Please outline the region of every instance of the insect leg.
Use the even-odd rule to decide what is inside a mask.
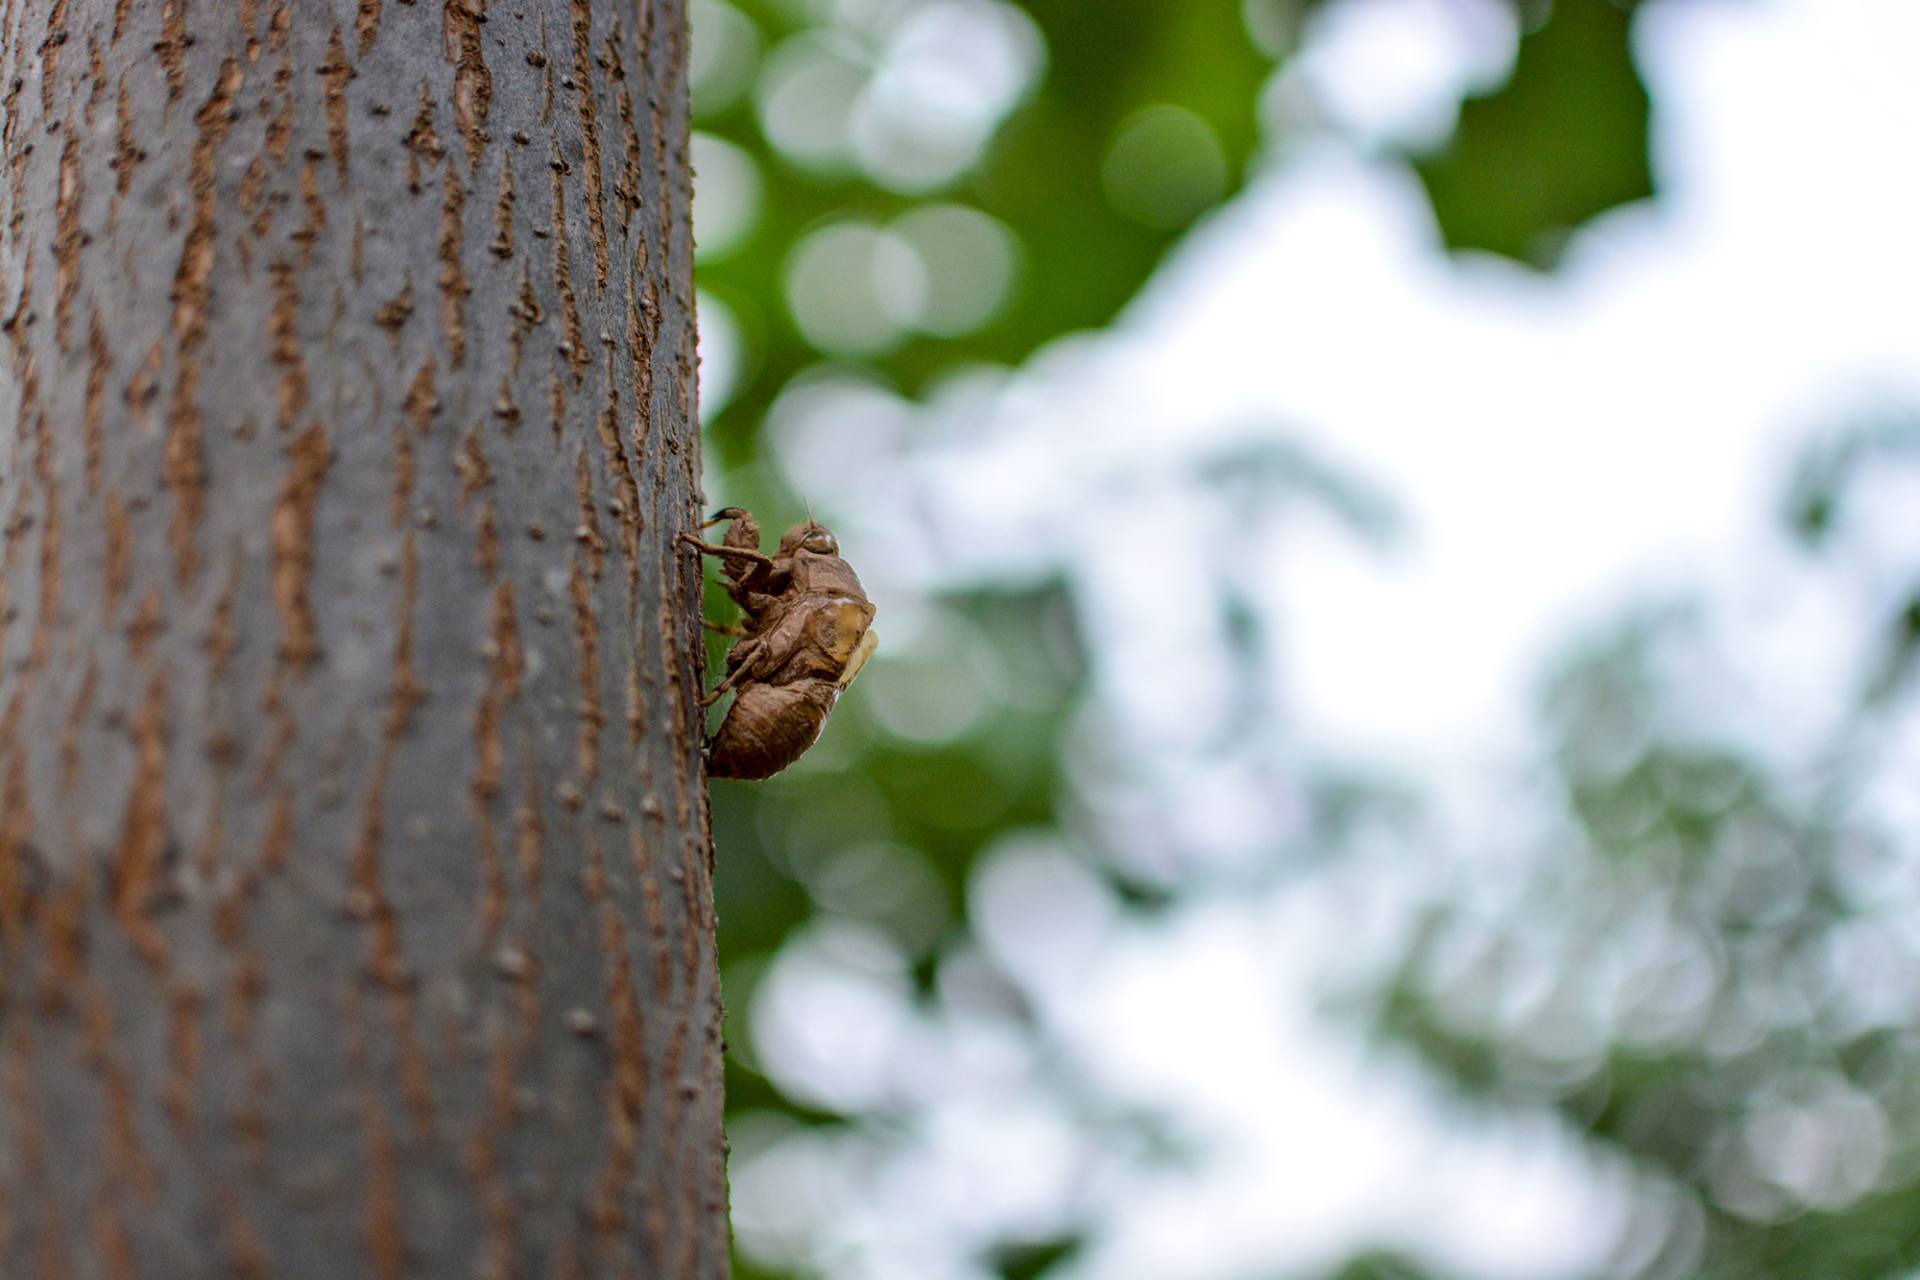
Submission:
[[[740,678],[740,672],[737,668],[736,671],[730,674],[718,685],[699,700],[699,705],[703,710],[711,706],[733,688]]]
[[[710,706],[741,681],[748,678],[756,660],[764,649],[764,641],[753,640],[736,646],[729,658],[730,672],[716,687],[701,699],[700,705],[703,709]]]
[[[742,626],[717,623],[703,617],[702,624],[708,631],[723,635],[738,637],[743,637],[749,634],[748,630]]]
[[[773,558],[759,551],[742,547],[735,547],[705,542],[683,530],[678,536],[679,540],[701,553],[728,560],[744,561],[753,564],[769,566],[773,565]]]

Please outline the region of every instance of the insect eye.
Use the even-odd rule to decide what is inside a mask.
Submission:
[[[805,544],[809,550],[824,554],[838,554],[837,541],[832,534],[822,531],[809,536]]]

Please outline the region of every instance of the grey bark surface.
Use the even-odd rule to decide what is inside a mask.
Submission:
[[[698,508],[684,14],[677,0],[0,0],[0,1105],[0,1277],[718,1277],[727,1273],[718,999],[698,718],[700,570],[672,541]]]

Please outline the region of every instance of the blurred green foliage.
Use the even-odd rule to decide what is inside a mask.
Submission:
[[[1512,75],[1503,87],[1463,102],[1455,136],[1442,152],[1422,158],[1417,166],[1449,248],[1485,250],[1544,268],[1554,265],[1571,232],[1612,208],[1654,195],[1648,152],[1649,97],[1631,60],[1629,42],[1630,9],[1607,0],[1567,0],[1552,5],[1538,25],[1521,38]]]
[[[1881,1280],[1920,1262],[1920,1036],[1897,1019],[1861,1016],[1835,988],[1832,957],[1873,919],[1857,873],[1879,855],[1837,768],[1813,786],[1728,733],[1704,734],[1683,714],[1688,694],[1674,661],[1707,645],[1684,609],[1630,619],[1569,663],[1543,697],[1553,752],[1542,783],[1569,823],[1511,913],[1440,898],[1387,986],[1352,1010],[1385,1037],[1413,1048],[1467,1099],[1553,1112],[1664,1194],[1667,1210],[1626,1233],[1616,1274]],[[695,97],[703,163],[700,287],[733,344],[731,385],[707,425],[717,498],[755,508],[772,530],[802,510],[767,456],[767,410],[796,377],[835,363],[917,399],[969,366],[1013,366],[1063,334],[1106,325],[1192,225],[1236,194],[1279,145],[1261,102],[1315,12],[1343,0],[966,0],[695,0]],[[969,948],[968,889],[983,854],[1007,834],[1068,826],[1061,740],[1084,691],[1088,649],[1063,583],[988,584],[929,604],[986,650],[996,692],[957,734],[925,741],[883,714],[890,663],[914,680],[940,680],[933,658],[890,645],[848,696],[812,755],[767,784],[717,783],[713,797],[722,952],[730,1014],[729,1106],[826,1131],[870,1123],[785,1094],[757,1063],[744,1018],[780,948],[821,919],[853,921],[887,939],[905,963],[915,1000],[938,1005],[942,967]],[[1551,269],[1572,232],[1611,209],[1652,195],[1648,95],[1631,58],[1631,7],[1602,0],[1518,4],[1523,34],[1510,80],[1465,102],[1450,143],[1408,160],[1426,187],[1444,244]],[[1787,521],[1815,555],[1844,521],[1849,486],[1862,469],[1911,452],[1911,429],[1873,427],[1812,454],[1787,499]],[[1365,489],[1316,479],[1312,458],[1225,459],[1219,483],[1328,492],[1356,526],[1389,536],[1393,513]],[[1400,798],[1396,788],[1334,770],[1316,784],[1310,835],[1329,857]],[[977,1259],[986,1273],[1027,1280],[1070,1265],[1080,1242],[1072,1232],[1002,1242]],[[1767,1134],[1880,1143],[1875,1167],[1782,1171]],[[1862,692],[1863,713],[1903,685],[1920,641],[1920,594],[1887,607],[1885,680]],[[1423,1273],[1396,1257],[1367,1253],[1329,1271],[1330,1280],[1412,1280]],[[1134,881],[1092,857],[1133,911],[1164,909],[1186,886]],[[764,1261],[742,1256],[736,1275],[776,1280]],[[1023,1018],[1017,983],[1004,980],[1008,1017]],[[1837,761],[1863,744],[1832,743]]]
[[[1004,1280],[1038,1280],[1056,1265],[1071,1259],[1077,1250],[1077,1242],[1069,1240],[1035,1245],[1010,1246],[999,1251],[995,1260],[997,1269]]]
[[[769,138],[766,124],[806,94],[772,94],[765,77],[715,101],[695,84],[696,129],[738,147],[755,165],[758,193],[750,230],[720,251],[702,250],[700,288],[734,313],[745,350],[732,405],[708,419],[710,446],[730,469],[752,459],[763,410],[781,387],[823,355],[796,326],[789,285],[802,242],[836,223],[888,228],[927,204],[956,205],[997,219],[1016,245],[1015,279],[991,318],[966,332],[927,333],[912,326],[855,354],[906,392],[917,395],[942,374],[976,361],[1014,364],[1053,336],[1106,324],[1190,222],[1238,190],[1259,150],[1256,101],[1273,62],[1249,39],[1238,2],[1170,4],[1162,0],[1035,0],[1021,8],[993,0],[955,8],[978,11],[979,21],[946,33],[932,5],[750,0],[730,7],[716,2],[694,8],[695,38],[727,43],[738,59],[783,73],[780,83],[841,75],[840,96],[819,108],[819,130],[872,137],[875,118],[910,116],[893,78],[952,73],[965,112],[1005,107],[1004,119],[949,181],[927,181],[876,142],[859,152],[854,140],[784,150]],[[950,65],[926,54],[919,43],[948,35],[983,47],[962,49]],[[1029,65],[967,73],[969,66],[1003,60]],[[1133,198],[1116,203],[1109,194],[1126,184]]]
[[[1388,1255],[1369,1254],[1354,1260],[1334,1275],[1330,1280],[1428,1280],[1426,1273],[1404,1261]]]
[[[1902,930],[1877,893],[1899,862],[1888,835],[1859,817],[1872,733],[1854,720],[1817,756],[1836,763],[1810,779],[1794,768],[1762,762],[1733,732],[1710,733],[1689,710],[1699,694],[1689,684],[1724,661],[1694,610],[1672,609],[1633,619],[1574,657],[1544,700],[1555,748],[1547,786],[1564,794],[1573,826],[1552,841],[1513,909],[1494,913],[1458,899],[1434,903],[1423,932],[1371,1013],[1383,1033],[1414,1046],[1458,1086],[1501,1105],[1551,1108],[1598,1147],[1628,1157],[1639,1178],[1669,1188],[1667,1218],[1622,1242],[1621,1274],[1880,1280],[1905,1273],[1920,1256],[1920,1047],[1911,1025],[1912,972],[1886,930]]]

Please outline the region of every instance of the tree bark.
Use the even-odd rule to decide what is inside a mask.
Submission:
[[[699,569],[672,541],[698,508],[684,15],[678,0],[0,0],[0,312],[0,1033],[0,1277],[718,1277],[727,1273],[718,996],[699,729]]]

